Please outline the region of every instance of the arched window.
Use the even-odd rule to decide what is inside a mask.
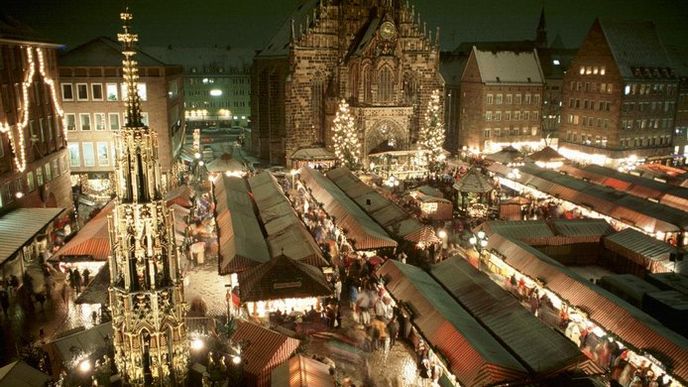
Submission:
[[[364,66],[362,72],[362,80],[363,94],[363,98],[364,102],[371,102],[372,98],[372,88],[370,76],[370,66]]]
[[[380,70],[379,77],[379,100],[382,102],[388,102],[392,101],[394,93],[393,92],[393,83],[394,83],[392,71],[388,67],[384,67]]]

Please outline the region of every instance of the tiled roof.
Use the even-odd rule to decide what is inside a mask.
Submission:
[[[535,85],[544,83],[544,78],[538,57],[535,50],[527,51],[508,51],[504,50],[496,51],[491,51],[474,48],[472,54],[476,59],[481,77],[483,83],[518,83],[531,84]]]
[[[599,20],[599,22],[621,74],[623,78],[634,78],[634,68],[663,69],[671,68],[672,64],[652,22]]]
[[[30,242],[38,233],[65,210],[62,208],[19,208],[8,213],[0,217],[0,265],[10,258],[25,245]]]
[[[66,258],[101,261],[106,261],[109,255],[111,255],[107,217],[111,214],[115,203],[111,201],[92,219],[85,224],[76,234],[76,235],[55,253],[50,259],[52,261],[64,260]]]
[[[275,331],[264,328],[256,324],[247,321],[239,320],[237,323],[237,328],[232,337],[233,342],[238,343],[243,343],[241,355],[243,367],[243,371],[255,377],[259,376],[266,370],[268,378],[271,370],[291,357],[300,344],[299,340],[291,338]]]
[[[426,272],[417,267],[403,264],[397,261],[389,260],[378,271],[378,275],[386,280],[386,287],[395,300],[409,306],[413,314],[412,320],[432,347],[448,362],[448,368],[462,385],[473,386],[487,386],[521,381],[527,376],[527,370]]]
[[[289,15],[287,17],[277,32],[263,50],[262,50],[256,55],[259,57],[282,56],[286,57],[289,51],[289,46],[291,34],[292,19],[296,29],[301,25],[305,23],[307,17],[312,14],[313,10],[319,2],[321,0],[307,0],[303,1],[300,1],[298,7]]]

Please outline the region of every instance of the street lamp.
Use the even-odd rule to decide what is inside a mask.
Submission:
[[[488,237],[485,232],[481,230],[469,238],[469,242],[471,246],[475,248],[479,255],[479,259],[481,264],[487,264],[483,258],[483,253],[488,245]]]
[[[442,241],[442,247],[443,249],[447,249],[448,245],[448,234],[446,230],[442,229],[440,229],[437,234],[437,235]]]

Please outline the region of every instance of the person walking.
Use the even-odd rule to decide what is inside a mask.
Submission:
[[[390,347],[392,347],[395,345],[397,337],[398,337],[399,329],[399,325],[398,321],[396,317],[395,317],[389,322],[388,326],[388,330],[390,339]]]
[[[76,292],[79,293],[81,292],[82,278],[82,277],[78,269],[75,269],[74,274],[74,281]]]
[[[342,285],[341,279],[338,276],[337,278],[334,285],[334,295],[338,303],[339,303],[341,297]]]
[[[85,287],[87,287],[89,283],[90,277],[90,272],[87,267],[83,272],[83,283]]]
[[[0,305],[5,316],[6,317],[8,316],[9,308],[9,294],[4,284],[0,284]]]

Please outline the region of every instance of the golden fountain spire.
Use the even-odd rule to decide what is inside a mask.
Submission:
[[[120,18],[123,22],[123,32],[118,34],[118,40],[122,43],[123,65],[123,77],[127,88],[126,111],[126,123],[125,128],[139,128],[143,127],[141,120],[140,99],[138,92],[138,81],[139,77],[138,70],[138,64],[134,58],[136,54],[135,44],[138,40],[138,34],[131,33],[131,22],[134,17],[127,6],[124,12],[120,13]]]

